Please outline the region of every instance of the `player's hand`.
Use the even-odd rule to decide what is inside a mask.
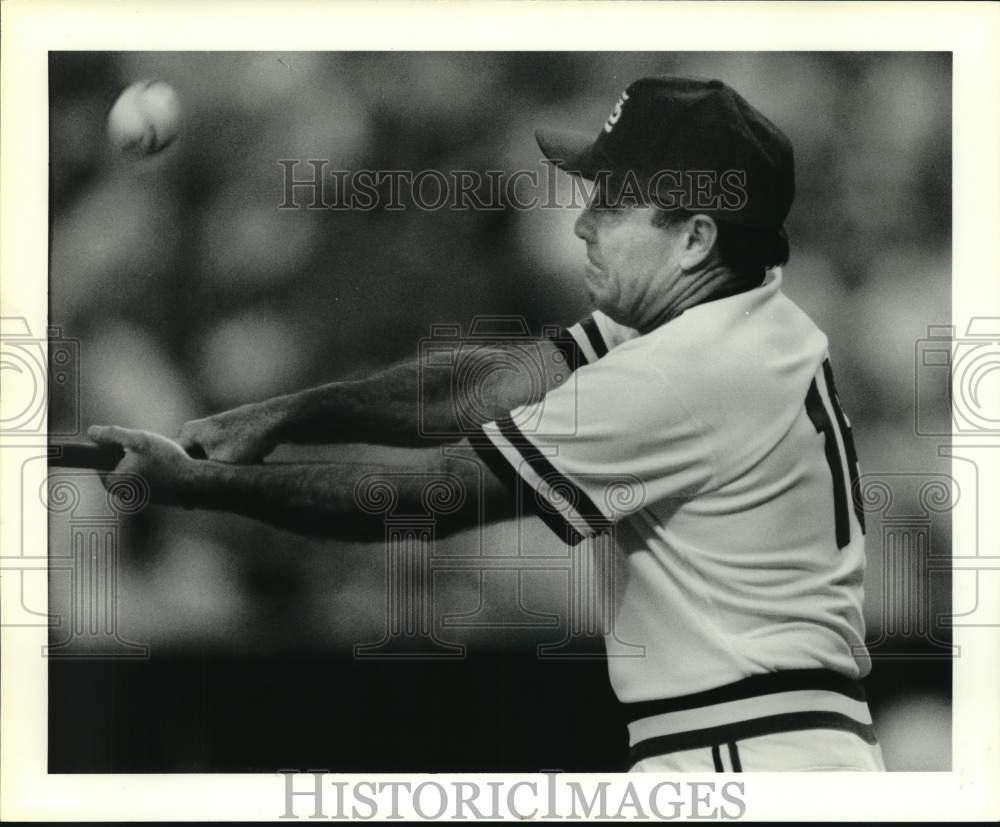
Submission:
[[[115,426],[92,426],[88,431],[88,437],[100,445],[117,445],[124,449],[125,455],[111,474],[134,474],[143,478],[149,486],[152,501],[172,505],[181,504],[184,486],[190,478],[192,468],[196,463],[179,444],[164,436],[147,431],[127,429]],[[107,475],[102,475],[102,481],[107,489],[111,481]]]
[[[188,452],[200,450],[211,460],[233,463],[259,463],[276,448],[276,441],[271,437],[272,419],[263,405],[249,404],[205,418],[190,421],[184,424],[177,438],[179,445]]]

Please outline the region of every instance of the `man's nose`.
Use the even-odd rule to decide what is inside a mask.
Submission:
[[[574,225],[574,232],[576,236],[588,242],[593,241],[593,217],[589,208],[585,208],[578,217]]]

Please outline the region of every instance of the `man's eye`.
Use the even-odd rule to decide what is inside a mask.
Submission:
[[[604,197],[595,199],[591,204],[591,209],[596,212],[607,213],[613,213],[620,212],[622,208],[620,205],[614,203]]]

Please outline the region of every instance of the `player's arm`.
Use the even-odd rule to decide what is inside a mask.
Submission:
[[[484,523],[509,518],[515,515],[515,498],[468,446],[460,444],[447,450],[428,447],[404,466],[360,462],[340,463],[285,463],[241,465],[191,459],[177,443],[157,434],[109,426],[94,426],[88,434],[98,444],[122,446],[126,454],[113,473],[138,475],[147,483],[153,503],[229,512],[253,518],[305,535],[358,540],[382,539],[386,513],[424,513],[435,518],[440,536]]]
[[[487,347],[469,343],[456,350],[450,369],[440,366],[441,350],[391,367],[366,378],[333,383],[247,405],[189,422],[183,427],[177,440],[186,449],[200,448],[209,458],[229,462],[257,462],[282,443],[310,444],[356,442],[409,446],[446,442],[521,405],[535,403],[579,366],[597,361],[613,347],[637,334],[596,312],[554,338],[493,344]]]
[[[209,458],[229,462],[257,462],[282,443],[317,444],[355,442],[412,447],[457,440],[472,427],[487,422],[520,405],[541,399],[547,391],[561,383],[584,358],[576,350],[573,338],[566,337],[464,347],[453,352],[450,365],[444,364],[450,354],[441,351],[393,366],[362,379],[335,382],[240,407],[184,424],[177,441],[188,450],[199,446]]]
[[[444,369],[425,358],[399,363],[366,378],[335,382],[240,407],[184,424],[177,441],[185,448],[200,446],[209,458],[230,462],[257,462],[281,443],[315,444],[357,442],[411,447],[456,440],[472,424],[480,424],[518,405],[541,398],[547,390],[565,380],[568,374],[558,346],[547,339],[514,345],[471,348],[461,354],[460,370]]]

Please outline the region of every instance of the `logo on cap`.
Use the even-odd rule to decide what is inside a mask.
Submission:
[[[621,96],[616,103],[612,112],[608,118],[604,126],[604,131],[609,134],[620,118],[622,113],[624,103],[629,99],[627,92],[623,92]]]

